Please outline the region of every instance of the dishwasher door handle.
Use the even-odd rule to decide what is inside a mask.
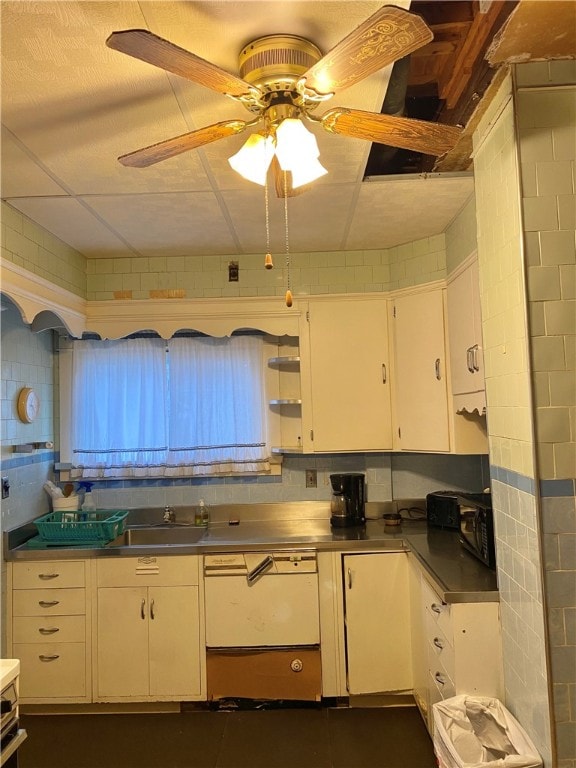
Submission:
[[[264,573],[273,565],[274,561],[273,557],[270,555],[268,555],[256,566],[249,572],[248,572],[246,577],[249,584],[252,584],[258,577]]]

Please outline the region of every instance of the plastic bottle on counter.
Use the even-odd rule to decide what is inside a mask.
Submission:
[[[81,508],[83,512],[92,512],[96,510],[96,506],[94,500],[91,490],[93,484],[88,482],[81,482],[79,486],[85,490],[83,502]]]
[[[204,526],[208,526],[209,522],[209,508],[205,503],[204,499],[200,499],[199,503],[200,519],[200,525]]]

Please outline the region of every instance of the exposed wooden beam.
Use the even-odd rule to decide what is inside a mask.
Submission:
[[[457,56],[451,71],[443,73],[439,81],[439,97],[445,101],[448,109],[454,108],[467,85],[478,59],[482,57],[494,33],[496,25],[508,0],[494,0],[486,13],[477,13],[473,21],[466,39]]]

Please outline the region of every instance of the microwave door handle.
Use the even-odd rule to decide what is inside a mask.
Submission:
[[[248,572],[246,577],[248,584],[252,584],[258,577],[265,573],[268,569],[272,567],[274,560],[272,556],[268,555],[256,566],[249,572]]]

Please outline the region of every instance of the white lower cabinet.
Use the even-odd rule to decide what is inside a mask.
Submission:
[[[350,695],[373,693],[407,691],[412,690],[411,636],[408,567],[408,555],[405,551],[367,554],[351,554],[343,556],[343,568],[348,691]]]
[[[8,615],[12,618],[8,623],[8,655],[20,659],[20,703],[83,703],[91,699],[90,650],[90,613],[87,607],[87,561],[65,561],[15,562],[9,569],[10,585],[8,592]]]
[[[456,695],[485,696],[503,699],[503,674],[501,640],[498,602],[468,602],[446,603],[430,579],[413,559],[411,577],[411,590],[413,645],[414,695],[429,730],[433,730],[432,704]]]
[[[118,561],[101,560],[97,564],[97,614],[95,696],[96,701],[160,701],[201,699],[206,690],[202,680],[204,667],[199,598],[199,572],[198,557],[129,558]]]

